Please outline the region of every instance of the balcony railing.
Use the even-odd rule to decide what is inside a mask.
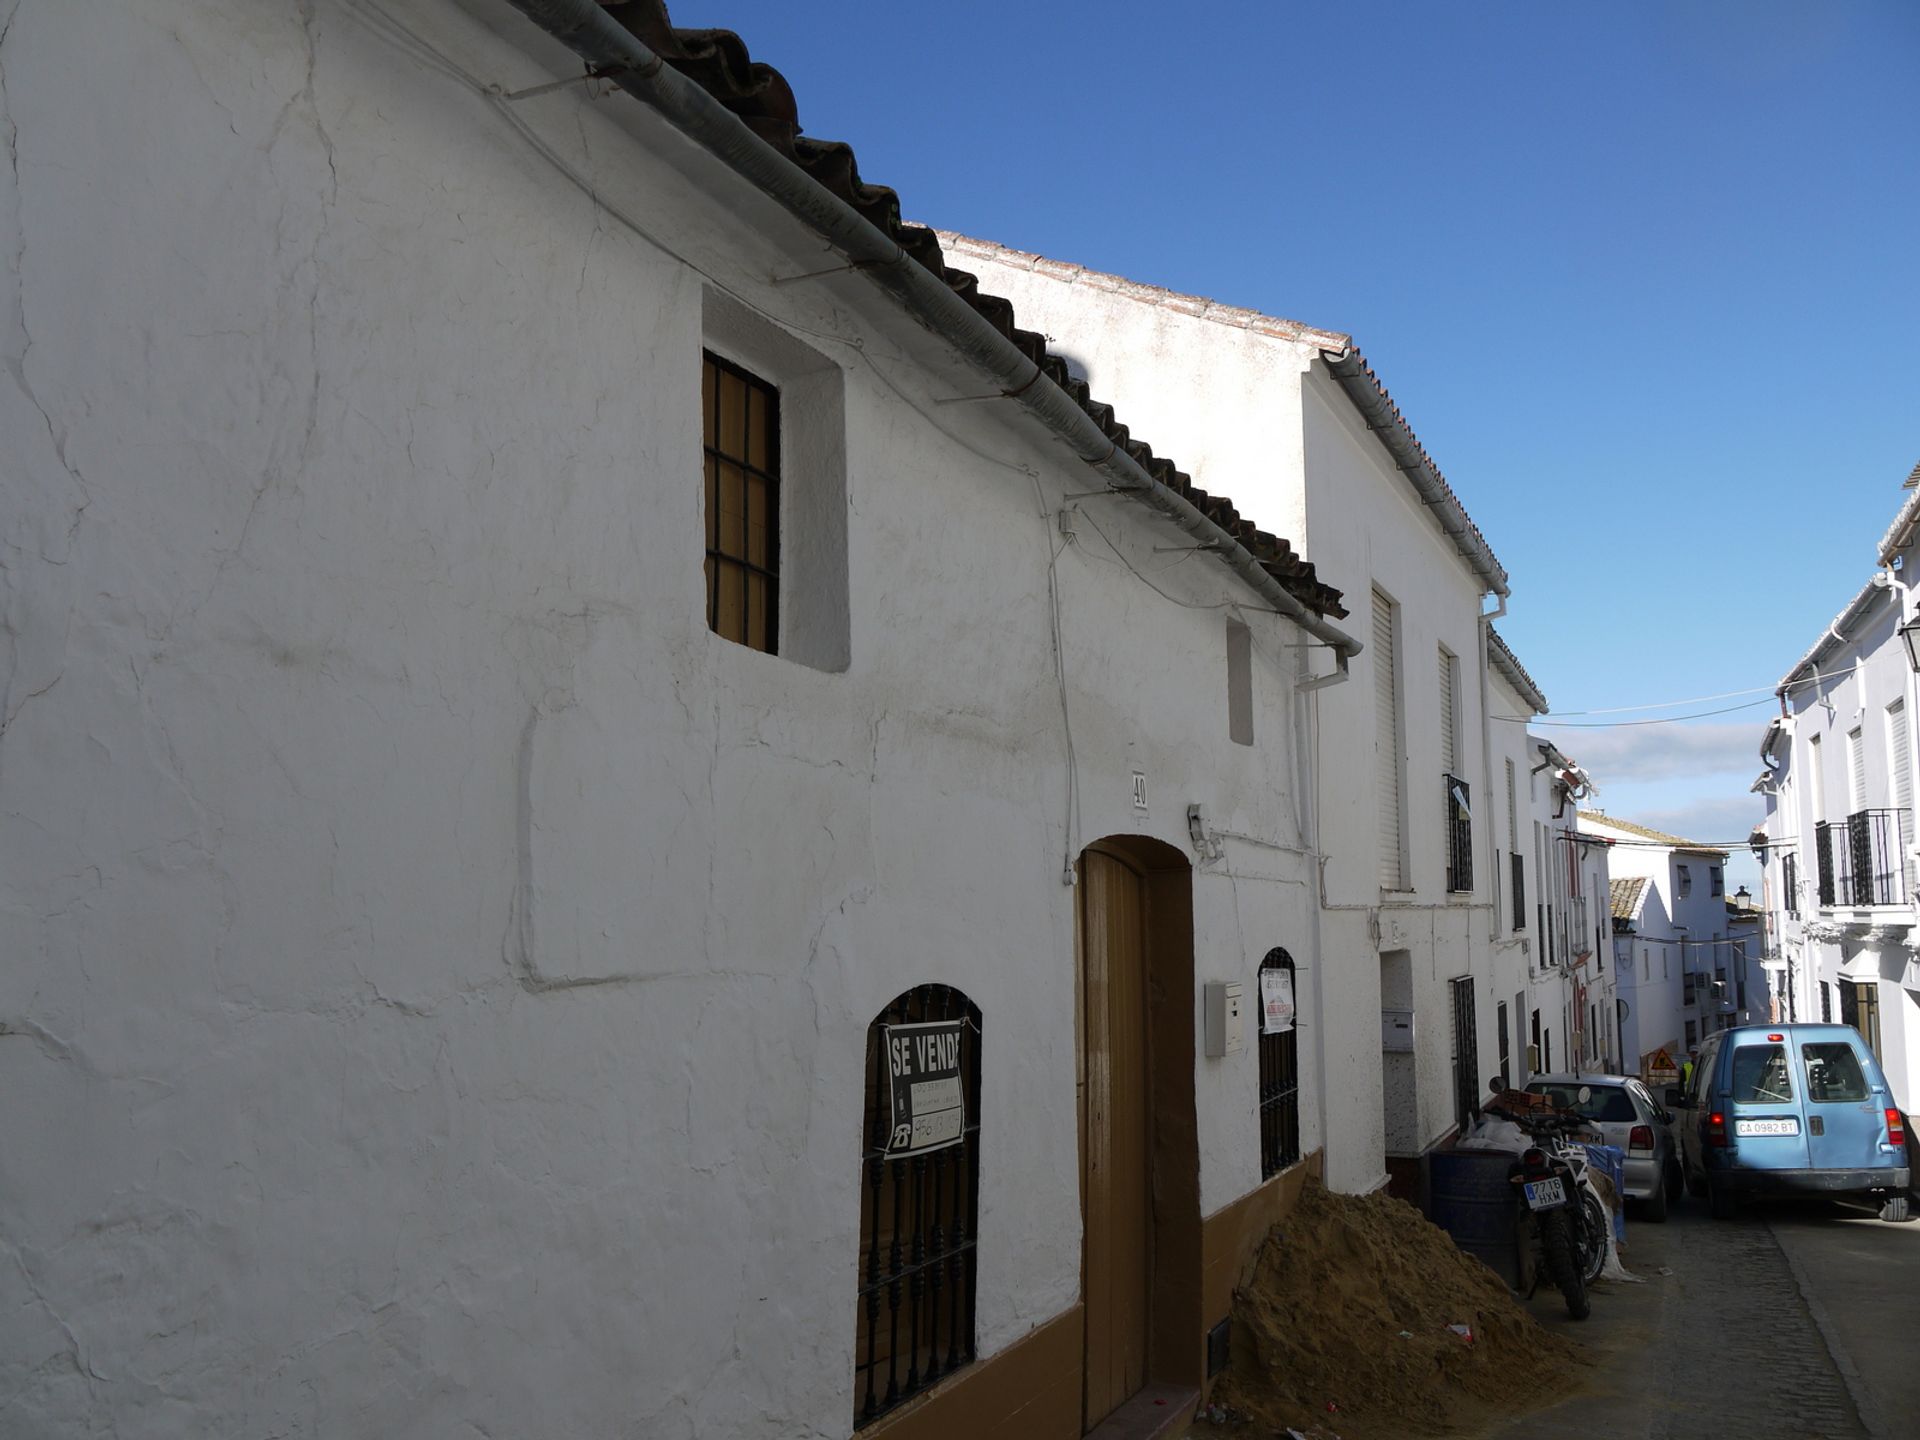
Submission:
[[[1449,892],[1470,892],[1473,888],[1470,794],[1467,782],[1451,775],[1444,775],[1444,806],[1447,864],[1447,888]]]
[[[1907,840],[1905,813],[1895,809],[1872,809],[1855,812],[1845,822],[1816,824],[1815,831],[1818,866],[1818,900],[1823,907],[1891,905],[1905,904],[1909,897],[1904,861]]]

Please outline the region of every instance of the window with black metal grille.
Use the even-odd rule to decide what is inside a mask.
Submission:
[[[868,1029],[861,1185],[859,1289],[855,1344],[854,1427],[864,1426],[975,1358],[975,1289],[979,1174],[980,1012],[959,989],[930,983],[904,992],[877,1015]]]

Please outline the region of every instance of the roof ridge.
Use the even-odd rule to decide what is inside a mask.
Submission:
[[[1489,622],[1487,626],[1490,656],[1495,666],[1520,692],[1522,700],[1535,705],[1536,714],[1550,713],[1545,695],[1504,639]]]
[[[1487,540],[1350,334],[1320,328],[1111,274],[954,232],[931,231],[942,245],[951,243],[957,252],[1043,274],[1066,283],[1087,283],[1145,304],[1286,340],[1320,345],[1323,359],[1377,434],[1424,503],[1437,510],[1435,518],[1492,591],[1506,596],[1510,577]],[[1381,416],[1365,416],[1366,402],[1353,393],[1356,385],[1376,403]],[[1448,510],[1457,516],[1457,527],[1445,521]]]
[[[1352,336],[1280,316],[1108,272],[1076,262],[1065,261],[955,231],[933,228],[945,249],[961,255],[1007,262],[1014,268],[1030,270],[1067,283],[1084,283],[1148,304],[1237,329],[1252,330],[1279,338],[1320,342],[1324,348],[1351,348]]]
[[[1704,853],[1724,855],[1730,853],[1725,848],[1695,841],[1631,821],[1623,820],[1599,811],[1581,809],[1576,811],[1577,819],[1611,827],[1660,842],[1671,847]]]
[[[1084,381],[1074,379],[1064,358],[1048,350],[1045,336],[1019,327],[1010,301],[980,291],[977,276],[948,266],[936,231],[902,221],[897,192],[862,179],[851,145],[803,136],[792,88],[777,68],[753,59],[743,39],[729,30],[674,27],[664,0],[629,0],[604,12],[676,71],[729,110],[763,143],[897,244],[903,254],[950,287],[956,296],[1017,348],[1156,484],[1185,500],[1216,526],[1271,579],[1309,609],[1322,615],[1347,616],[1340,590],[1320,580],[1316,568],[1286,540],[1244,518],[1229,497],[1209,494],[1173,463],[1133,437],[1111,407],[1094,399]]]

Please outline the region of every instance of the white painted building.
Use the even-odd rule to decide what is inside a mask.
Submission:
[[[1920,1098],[1920,938],[1916,934],[1916,819],[1913,794],[1916,667],[1902,630],[1913,626],[1917,608],[1913,591],[1920,490],[1914,487],[1877,547],[1877,570],[1781,681],[1782,716],[1769,723],[1760,747],[1766,769],[1755,786],[1767,800],[1763,890],[1774,948],[1768,958],[1784,983],[1786,1018],[1856,1024],[1879,1055],[1898,1103],[1908,1109]],[[1906,483],[1920,487],[1920,466]]]
[[[1594,790],[1592,778],[1551,740],[1529,734],[1532,838],[1539,875],[1532,920],[1541,945],[1531,978],[1527,1042],[1534,1069],[1544,1073],[1565,1073],[1578,1069],[1610,1072],[1621,1051],[1616,979],[1610,946],[1609,845],[1581,831],[1578,804]]]
[[[1250,515],[1287,535],[1327,581],[1346,593],[1368,649],[1353,664],[1354,683],[1324,692],[1315,713],[1311,843],[1321,867],[1318,908],[1324,975],[1330,1183],[1359,1191],[1379,1184],[1389,1171],[1411,1191],[1424,1154],[1451,1134],[1496,1067],[1498,1006],[1519,992],[1510,974],[1497,979],[1493,947],[1513,934],[1496,905],[1490,772],[1488,622],[1503,613],[1508,580],[1490,548],[1348,337],[956,235],[942,235],[950,250],[1052,337],[1099,392],[1182,455],[1201,487],[1231,492]]]
[[[1542,1070],[1530,1028],[1536,1007],[1533,988],[1547,966],[1537,902],[1544,892],[1535,806],[1542,762],[1527,726],[1548,710],[1547,699],[1498,632],[1489,627],[1491,792],[1484,810],[1493,849],[1494,939],[1490,949],[1496,1047],[1490,1058],[1482,1058],[1483,1082],[1496,1072],[1517,1087]]]
[[[1626,1004],[1620,1023],[1621,1061],[1629,1073],[1644,1073],[1654,1052],[1663,1050],[1678,1063],[1708,1034],[1770,1015],[1766,976],[1748,923],[1730,919],[1724,881],[1727,851],[1597,812],[1580,813],[1580,832],[1610,840],[1611,912],[1617,998]]]
[[[1,1401],[7,1434],[843,1437],[905,1391],[929,1394],[868,1427],[891,1435],[1074,1436],[1150,1381],[1190,1398],[1242,1263],[1337,1122],[1365,1132],[1339,1173],[1359,1185],[1380,1171],[1379,952],[1392,951],[1424,1021],[1417,1144],[1447,1124],[1445,990],[1484,931],[1487,890],[1446,884],[1441,770],[1482,776],[1479,578],[1320,360],[1300,368],[1292,419],[1235,397],[1250,427],[1294,426],[1322,493],[1366,492],[1318,526],[1320,576],[1135,443],[917,231],[832,148],[796,144],[785,85],[720,37],[672,30],[654,5],[620,7],[654,60],[581,4],[582,46],[629,45],[618,91],[504,2],[23,1],[5,33],[0,247],[6,259],[0,785]],[[1375,675],[1338,628],[1333,583],[1371,636],[1370,586],[1389,591],[1408,781],[1389,893],[1370,776]],[[893,1111],[885,1024],[931,1023],[924,1095]],[[1261,969],[1286,955],[1301,1023],[1291,1038],[1252,1033]],[[1243,1015],[1210,1057],[1209,986],[1239,985]],[[1437,717],[1440,654],[1457,656],[1451,753]],[[901,1112],[907,1136],[963,1146],[891,1159]]]

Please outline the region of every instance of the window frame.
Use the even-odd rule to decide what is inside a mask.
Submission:
[[[705,498],[703,517],[706,607],[708,630],[724,639],[770,655],[780,655],[781,579],[780,567],[784,489],[781,478],[781,393],[778,385],[704,344],[702,350],[702,451]],[[726,548],[720,533],[724,508],[720,478],[723,466],[739,472],[739,551]],[[739,455],[726,451],[727,438],[721,432],[722,397],[730,378],[742,385],[741,443]],[[735,571],[740,583],[739,635],[721,627],[721,592]],[[752,496],[756,478],[765,487],[765,536],[761,563],[754,562]],[[756,577],[765,595],[761,622],[764,643],[754,643],[752,594]],[[755,462],[755,408],[765,417],[759,464]]]
[[[1269,1179],[1300,1160],[1302,1149],[1299,1096],[1300,1089],[1298,1025],[1282,1034],[1259,1033],[1257,1118],[1259,1122],[1262,1181]],[[1296,1008],[1298,1003],[1298,967],[1284,947],[1275,947],[1266,953],[1256,974],[1256,1010],[1264,1012],[1264,1004],[1259,995],[1260,976],[1270,970],[1285,970],[1293,976]]]

